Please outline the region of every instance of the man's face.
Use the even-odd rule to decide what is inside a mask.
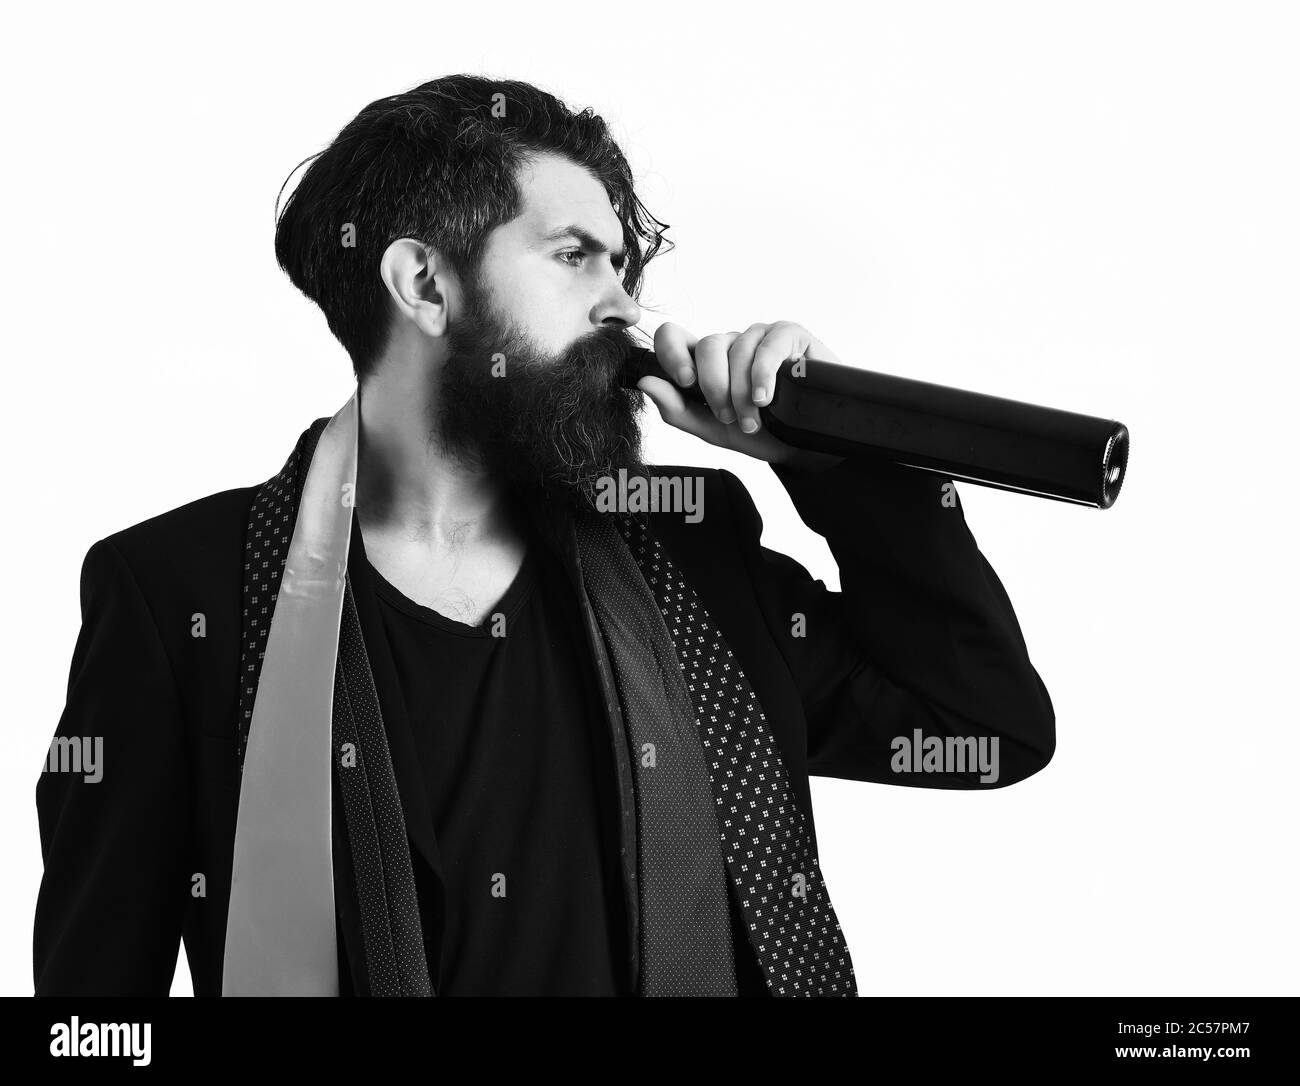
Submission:
[[[432,426],[445,451],[482,464],[518,495],[547,504],[590,509],[597,480],[622,468],[640,467],[639,392],[622,388],[622,371],[632,339],[626,330],[640,319],[640,310],[621,287],[621,227],[601,184],[586,170],[555,156],[544,156],[520,171],[522,214],[490,233],[476,276],[462,284],[462,310],[453,313],[448,332],[449,351],[441,376]]]
[[[500,308],[526,333],[539,351],[556,354],[601,326],[633,327],[641,320],[641,310],[622,288],[622,229],[602,185],[589,171],[557,155],[545,154],[520,168],[517,180],[524,202],[519,216],[490,233],[482,258],[481,282],[500,303]]]

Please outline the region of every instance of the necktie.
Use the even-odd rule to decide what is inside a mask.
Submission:
[[[640,909],[641,994],[645,996],[735,996],[737,992],[731,925],[724,871],[707,770],[694,719],[694,712],[673,645],[643,578],[607,516],[585,518],[575,525],[585,581],[609,654],[618,688],[633,767],[637,810]]]
[[[313,811],[320,827],[295,838],[293,847],[237,855],[232,882],[242,875],[251,884],[233,893],[222,982],[224,993],[337,994],[333,919],[325,926],[314,913],[321,905],[334,912],[334,896],[285,862],[298,854],[323,850],[324,862],[302,870],[328,877],[331,842],[348,850],[354,870],[366,969],[353,979],[361,993],[373,996],[433,995],[425,956],[405,825],[375,687],[340,544],[351,514],[329,544],[320,512],[342,509],[341,483],[354,478],[355,434],[350,432],[317,457],[329,420],[319,419],[303,433],[281,472],[258,489],[250,508],[244,565],[242,675],[237,752],[240,766],[241,824],[271,828],[293,811]],[[274,613],[287,576],[298,581],[286,594],[299,609],[321,594],[317,586],[326,580],[322,568],[343,588],[337,617],[336,651],[308,655],[300,645],[280,643],[296,665],[282,701],[262,735],[269,740],[293,720],[286,703],[308,696],[299,686],[307,659],[334,660],[330,711],[316,714],[329,719],[331,772],[338,785],[345,828],[335,826],[329,789],[299,789],[284,774],[264,786],[256,809],[245,811],[244,765],[257,699],[263,696],[260,679]],[[309,917],[322,934],[313,937],[311,956],[285,938],[285,924],[303,930]],[[333,465],[316,497],[306,496],[308,464]],[[324,621],[319,614],[305,616],[295,631],[299,639]],[[302,534],[297,565],[289,565],[297,523]],[[355,396],[336,417],[355,422]],[[303,760],[296,754],[276,762],[287,768]],[[282,874],[276,886],[257,888],[275,873]],[[298,522],[299,505],[306,500],[309,518]],[[256,835],[237,835],[237,841],[257,842]],[[318,962],[309,974],[299,962]]]
[[[655,600],[676,650],[693,701],[716,805],[717,823],[727,867],[747,923],[750,942],[773,996],[856,996],[853,965],[820,870],[816,849],[756,695],[727,644],[694,593],[662,551],[659,542],[634,518],[619,518],[618,525]]]
[[[370,996],[430,996],[435,995],[427,963],[405,823],[374,683],[349,578],[345,587],[334,692],[333,737],[335,769],[344,801],[349,847],[364,853],[354,865],[368,972],[360,981]]]

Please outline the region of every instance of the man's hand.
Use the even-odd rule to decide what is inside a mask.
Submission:
[[[715,445],[727,448],[773,463],[811,470],[826,468],[840,462],[842,458],[793,448],[762,428],[758,408],[771,402],[777,371],[784,361],[806,357],[838,363],[838,357],[802,326],[786,321],[771,324],[755,323],[743,332],[716,333],[699,339],[677,324],[663,323],[654,335],[654,352],[662,367],[682,389],[697,381],[709,407],[687,402],[671,381],[658,377],[643,377],[637,387],[650,397],[665,422]]]

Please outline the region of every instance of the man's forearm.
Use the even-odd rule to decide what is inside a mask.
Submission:
[[[838,565],[841,579],[840,616],[862,660],[926,706],[929,726],[957,734],[1002,738],[1009,748],[1009,770],[1023,777],[1047,762],[1055,746],[1054,714],[1048,691],[1032,665],[1013,607],[1000,581],[972,538],[952,479],[877,461],[846,460],[820,470],[784,465],[772,466],[806,525],[824,536]],[[852,690],[837,711],[846,716],[861,709]]]

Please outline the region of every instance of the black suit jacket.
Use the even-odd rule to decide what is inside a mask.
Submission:
[[[1046,766],[1054,750],[1054,713],[1002,584],[973,539],[950,479],[876,462],[846,461],[819,473],[774,468],[805,523],[826,538],[839,568],[842,590],[834,593],[791,558],[761,546],[761,520],[743,484],[726,470],[663,466],[660,472],[704,478],[703,519],[689,524],[680,513],[652,513],[651,526],[724,635],[760,699],[814,837],[809,774],[929,788],[1004,787]],[[244,526],[254,486],[213,494],[109,535],[89,547],[80,574],[81,623],[57,737],[103,737],[103,773],[97,784],[69,772],[42,772],[35,791],[44,866],[34,925],[35,994],[168,994],[181,938],[185,942],[195,995],[219,995],[238,799],[235,748]],[[361,592],[357,598],[408,826],[426,941],[434,977],[441,935],[438,858],[432,827],[408,816],[426,808],[400,692],[377,633],[379,620]],[[978,773],[895,773],[893,738],[923,736],[999,736],[1000,775],[995,785],[978,783]],[[340,970],[344,994],[354,991],[341,928],[357,921],[340,895]]]

